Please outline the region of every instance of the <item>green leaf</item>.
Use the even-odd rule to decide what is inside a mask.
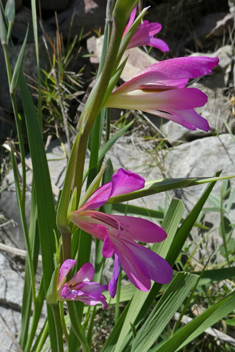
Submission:
[[[8,0],[5,7],[5,15],[9,23],[10,22],[14,22],[15,18],[15,0]]]
[[[21,312],[21,325],[20,340],[20,344],[24,350],[24,348],[28,339],[28,331],[31,314],[32,304],[32,300],[31,287],[32,283],[30,277],[30,265],[28,260],[26,260],[25,271],[24,289],[23,294],[23,298]],[[37,211],[35,195],[34,182],[32,182],[31,198],[30,219],[29,236],[30,248],[32,252],[33,265],[34,269],[34,274],[36,273],[37,269],[39,249],[40,245],[39,244],[39,236],[37,224]],[[34,313],[38,307],[39,303],[38,296],[36,302]]]
[[[175,178],[177,179],[172,178],[162,179],[150,181],[145,182],[145,187],[141,190],[126,194],[110,198],[106,203],[117,203],[131,200],[162,192],[178,188],[184,188],[201,184],[208,183],[212,183],[216,181],[221,180],[227,179],[235,177],[235,176],[222,176],[224,177],[201,178]]]
[[[131,121],[130,123],[125,126],[113,135],[99,150],[98,157],[98,161],[101,161],[102,159],[115,143],[129,128],[133,123],[135,121]],[[88,167],[85,172],[83,177],[83,181],[85,180],[88,174]]]
[[[0,9],[0,37],[2,45],[6,45],[7,43],[7,34],[5,22],[2,11],[1,6]]]
[[[235,267],[227,267],[227,268],[208,270],[204,271],[198,285],[212,284],[212,283],[228,279],[233,279],[231,278],[235,277]],[[201,272],[202,271],[195,271],[194,274],[200,276]]]
[[[51,281],[46,294],[46,300],[50,305],[57,304],[57,284],[59,276],[60,264],[56,267],[56,268],[52,276]]]
[[[125,66],[128,59],[128,57],[127,57],[118,68],[114,74],[111,78],[108,85],[103,101],[104,107],[105,105],[105,104],[112,92],[119,80]]]
[[[36,300],[35,282],[34,269],[33,264],[32,253],[29,240],[28,228],[27,224],[26,215],[21,201],[22,199],[21,191],[19,182],[18,171],[16,162],[13,150],[13,148],[11,148],[11,158],[14,177],[16,190],[17,202],[18,207],[22,226],[23,230],[24,237],[27,253],[27,259],[29,262],[29,270],[31,282],[31,287],[34,304],[35,304]]]
[[[73,145],[67,167],[64,183],[63,189],[61,193],[58,205],[56,223],[57,221],[57,226],[61,233],[66,232],[70,232],[68,225],[67,213],[68,211],[69,205],[72,186],[74,176],[74,172],[77,158],[77,150],[79,142],[79,134],[78,134]]]
[[[166,260],[172,265],[173,265],[179,254],[183,245],[185,242],[197,218],[215,184],[214,180],[214,182],[208,185],[206,189],[197,203],[177,232],[176,236],[174,236],[177,229],[177,227],[171,227],[172,221],[172,213],[170,209],[168,210],[166,218],[163,223],[163,227],[168,234],[168,241],[172,243],[167,253]],[[157,283],[154,283],[149,293],[141,292],[140,291],[135,294],[132,300],[128,315],[127,316],[127,321],[131,321],[136,324],[144,317],[146,312],[149,308],[152,302],[161,288],[161,285]],[[122,331],[120,333],[119,339],[117,344],[116,351],[117,352],[122,343],[121,341],[124,340],[128,333],[129,329],[128,323],[124,322]],[[173,215],[173,218],[179,221],[182,216],[178,214],[177,216]],[[167,251],[163,243],[162,252],[158,253],[161,255]],[[215,176],[215,180],[218,179]],[[177,207],[175,210],[178,211]],[[219,172],[218,174],[216,176],[219,176]]]
[[[156,346],[156,347],[150,350],[150,352],[173,352],[177,351],[182,348],[202,333],[208,328],[213,325],[218,321],[228,314],[234,309],[235,299],[235,291],[229,295],[212,306],[199,316],[182,328],[172,336],[164,343],[160,347]]]
[[[105,166],[103,167],[102,167],[100,171],[96,176],[91,183],[83,196],[80,201],[79,204],[78,208],[80,208],[90,196],[99,186],[102,178],[106,168]]]
[[[21,73],[23,62],[25,51],[26,46],[27,42],[29,28],[27,28],[27,30],[24,41],[17,59],[13,73],[12,80],[10,86],[10,92],[11,94],[15,94],[15,92],[18,86],[20,73]]]
[[[19,80],[25,117],[30,152],[32,160],[34,182],[35,186],[35,192],[38,214],[38,225],[40,240],[42,259],[44,278],[44,288],[46,293],[49,286],[54,269],[53,256],[55,252],[55,245],[54,234],[56,231],[54,199],[52,191],[50,176],[45,151],[43,141],[32,98],[23,75],[21,73]],[[57,350],[55,335],[55,328],[52,313],[49,306],[48,308],[48,318],[51,343],[51,347],[53,352]]]
[[[133,284],[126,284],[128,285],[124,285],[121,287],[120,302],[129,301],[133,296],[136,293],[137,289]],[[110,295],[108,291],[103,293],[106,297],[109,305],[115,305],[116,303],[116,297],[112,298],[110,298]]]
[[[102,109],[100,113],[98,115],[93,126],[89,136],[89,146],[90,150],[89,167],[87,185],[87,188],[96,176],[98,172],[98,156],[101,140],[102,134],[105,115],[105,109]]]
[[[77,188],[74,188],[69,204],[68,209],[68,213],[72,211],[78,210],[77,209],[77,202],[78,204],[77,195]]]
[[[118,24],[122,25],[124,30],[129,17],[131,13],[131,12],[138,3],[138,0],[127,1],[125,0],[117,0],[113,11],[113,16]]]
[[[119,318],[107,339],[102,348],[100,352],[113,352],[117,343],[121,329],[125,321],[128,311],[130,304],[130,302],[129,302],[122,314]]]
[[[5,15],[8,21],[8,28],[7,37],[7,41],[8,43],[11,35],[11,34],[13,26],[15,19],[15,0],[8,0],[5,7]]]
[[[182,272],[177,274],[170,284],[165,292],[154,308],[149,316],[143,325],[138,332],[137,336],[134,340],[132,344],[131,352],[139,352],[148,351],[153,344],[154,344],[169,322],[186,298],[189,292],[194,286],[198,280],[197,276]]]
[[[219,179],[219,177],[215,177],[213,182],[209,184],[200,198],[183,223],[177,232],[177,233],[168,252],[166,259],[172,265],[173,265],[179,254],[188,236],[202,209],[212,190],[215,184],[217,179]],[[216,176],[220,174],[220,172],[215,175]]]
[[[126,338],[130,330],[130,326],[129,323],[130,321],[136,325],[142,319],[153,300],[156,297],[157,291],[155,291],[152,297],[152,290],[149,292],[144,292],[137,290],[131,302],[128,312],[127,317],[124,323],[121,331],[116,345],[115,352],[121,352],[121,346],[126,347],[123,346],[123,342]],[[184,211],[184,207],[181,201],[175,199],[170,205],[162,226],[168,234],[167,240],[169,245],[173,240],[175,234],[177,230],[179,223]],[[166,252],[166,247],[164,245],[160,247],[154,245],[153,248],[158,250],[158,254],[164,257],[164,255]],[[156,284],[158,288],[158,292],[161,287],[161,284]],[[154,287],[155,283],[151,286]],[[146,308],[144,305],[146,302]]]
[[[227,319],[226,318],[225,323],[230,326],[234,326],[235,328],[235,319]]]
[[[134,122],[135,121],[131,121],[131,122],[127,124],[127,125],[122,128],[117,132],[100,148],[99,153],[99,158],[97,159],[101,160],[111,148],[120,137],[129,129]]]
[[[166,216],[162,225],[162,226],[167,233],[167,235],[168,235],[166,239],[160,243],[155,243],[152,248],[153,252],[154,251],[164,258],[165,258],[174,239],[174,236],[177,230],[183,214],[185,209],[183,204],[180,200],[174,199],[173,199],[167,212],[167,216]]]
[[[162,221],[164,217],[164,215],[163,211],[159,211],[146,208],[132,205],[128,204],[116,203],[114,203],[112,207],[113,211],[115,211],[124,214],[129,214],[143,216],[148,218],[152,218]]]
[[[39,54],[39,43],[38,26],[37,7],[36,0],[31,0],[31,10],[32,14],[33,30],[34,35],[35,49],[37,64],[37,71],[38,91],[38,118],[40,127],[42,128],[42,97],[41,78],[41,68]]]
[[[24,352],[30,352],[31,350],[32,345],[35,339],[36,331],[38,327],[39,320],[41,317],[42,310],[45,298],[44,284],[43,280],[43,276],[42,276],[37,296],[37,300],[33,314],[30,326],[30,330],[27,336],[26,347],[25,346]],[[46,338],[48,334],[48,330],[47,333]],[[48,323],[47,326],[48,328]]]

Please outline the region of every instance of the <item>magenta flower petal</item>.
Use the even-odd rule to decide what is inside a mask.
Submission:
[[[143,84],[155,83],[159,81],[163,81],[162,82],[170,80],[188,79],[197,78],[207,74],[211,73],[214,66],[218,65],[219,60],[218,58],[214,58],[199,56],[201,57],[188,57],[176,58],[163,61],[157,63],[149,66],[131,79],[120,86],[115,92],[123,93],[122,94],[136,89]]]
[[[151,37],[148,42],[147,41],[145,45],[154,47],[162,51],[163,52],[168,52],[169,50],[169,46],[162,40],[157,38]]]
[[[176,122],[187,128],[193,130],[199,128],[205,131],[209,131],[209,125],[201,116],[194,111],[194,108],[200,107],[205,105],[207,101],[207,96],[202,92],[195,88],[184,88],[190,78],[195,78],[211,72],[214,66],[218,64],[218,58],[200,57],[189,57],[187,58],[179,58],[163,61],[150,66],[122,85],[111,94],[105,105],[106,107],[110,107],[130,109],[137,109],[163,117]]]
[[[144,183],[145,183],[144,179],[140,176],[128,170],[119,169],[117,173],[113,174],[112,181],[102,186],[93,193],[80,210],[84,210],[95,209],[101,207],[111,197],[124,194],[134,192],[132,191],[138,190],[144,187]]]
[[[157,110],[152,110],[148,109],[150,110],[146,110],[146,112],[165,118],[169,120],[171,120],[177,123],[190,130],[196,130],[196,127],[187,122],[183,119],[180,116],[181,109],[180,111],[179,109],[177,116],[174,115],[176,114],[171,114],[170,112],[166,112]],[[188,110],[186,111],[191,111],[189,110]]]
[[[118,252],[121,259],[121,264],[128,277],[133,284],[140,289],[146,291],[150,289],[151,284],[151,280],[163,284],[169,283],[171,281],[173,272],[171,266],[167,262],[167,261],[149,249],[133,241],[125,241],[125,243],[121,242],[115,243],[117,246],[119,251]]]
[[[93,279],[95,272],[93,265],[90,263],[85,263],[80,269],[73,277],[71,280],[69,280],[68,284],[73,286],[76,285],[77,282],[85,282],[90,281]]]
[[[157,39],[153,37],[160,31],[162,27],[159,23],[156,22],[152,23],[147,22],[149,21],[145,21],[139,25],[131,39],[127,47],[127,49],[129,49],[135,47],[147,45],[156,47],[164,52],[169,51],[169,47],[168,46],[165,42],[161,40],[157,40]],[[124,36],[130,28],[134,21],[135,16],[136,12],[136,8],[131,14],[130,19],[127,26],[126,27],[124,32],[123,35]]]
[[[57,289],[61,289],[60,288],[65,280],[67,275],[70,271],[75,265],[76,264],[76,260],[69,259],[65,261],[64,261],[60,268],[59,276],[57,284]]]
[[[115,297],[117,283],[121,265],[128,276],[135,286],[144,291],[149,290],[151,286],[151,280],[162,283],[170,282],[172,274],[172,269],[166,261],[148,249],[133,241],[135,240],[146,242],[161,242],[166,238],[166,234],[163,229],[147,220],[125,216],[113,215],[106,214],[92,209],[92,205],[96,210],[101,198],[103,203],[103,192],[109,192],[109,197],[113,197],[135,191],[144,188],[145,180],[137,174],[121,169],[112,177],[112,182],[99,188],[81,208],[68,214],[68,219],[83,230],[104,242],[102,252],[105,257],[109,257],[114,254],[115,258],[113,276],[109,284],[109,289],[111,297]],[[90,292],[90,296],[94,294],[91,283],[82,281],[82,283],[77,282],[79,277],[85,278],[85,276],[79,274],[69,281],[69,286],[65,290],[67,296],[82,300],[84,296],[79,294],[85,290],[84,295]],[[74,286],[71,292],[71,282]],[[107,198],[108,193],[104,196]],[[159,272],[163,269],[163,273]]]
[[[114,252],[114,250],[112,242],[111,242],[108,233],[104,240],[103,248],[102,249],[102,253],[104,257],[108,258],[112,256]]]
[[[118,255],[116,253],[115,256],[114,266],[112,279],[110,280],[108,288],[109,288],[109,292],[111,297],[114,298],[116,294],[117,288],[117,284],[120,272],[121,266],[120,259]]]
[[[147,29],[147,30],[149,34],[149,36],[153,36],[161,31],[162,27],[162,25],[156,22],[152,23],[147,22],[149,21],[145,21],[142,23],[142,27]]]
[[[139,88],[140,89],[147,92],[148,91],[162,91],[177,88],[185,88],[188,83],[189,79],[179,79],[175,80],[171,79],[173,80],[168,80],[153,82],[145,84],[140,85]]]
[[[124,259],[122,255],[122,266],[132,284],[140,290],[146,292],[150,290],[151,286],[151,280],[146,276],[141,267],[139,267],[131,257],[124,257]]]
[[[175,117],[179,117],[181,118],[188,123],[195,127],[205,131],[208,132],[210,129],[210,127],[207,120],[200,115],[194,110],[193,109],[189,109],[187,110],[170,110],[169,112],[175,116]]]
[[[79,300],[91,305],[94,305],[98,303],[102,303],[104,309],[107,306],[106,299],[102,292],[102,291],[107,290],[108,286],[106,285],[101,285],[96,282],[90,282],[94,275],[94,270],[93,266],[89,263],[84,264],[81,269],[76,273],[72,279],[67,282],[63,284],[65,277],[65,273],[69,274],[68,273],[71,268],[76,264],[76,260],[72,260],[68,259],[61,265],[60,272],[60,277],[58,278],[57,289],[57,300],[61,301],[64,300]]]
[[[102,296],[98,299],[96,299],[92,297],[79,297],[76,299],[74,300],[77,300],[82,301],[82,302],[91,306],[92,306],[96,305],[100,303],[102,304],[102,308],[105,309],[106,309],[107,305],[106,298],[104,295],[100,295]]]
[[[153,23],[149,23],[148,21],[145,21],[141,24],[140,24],[135,33],[131,39],[127,47],[127,49],[129,49],[135,47],[146,45],[155,47],[164,52],[169,51],[169,47],[168,46],[164,41],[160,39],[154,38],[155,33],[156,34],[161,30],[162,26],[158,23],[157,22]]]
[[[165,231],[159,226],[145,219],[127,216],[116,215],[112,215],[112,217],[116,219],[121,225],[121,229],[120,234],[121,237],[126,236],[134,240],[143,242],[148,243],[152,243],[161,242],[166,239],[167,235]]]
[[[81,207],[81,211],[83,208],[84,210],[95,209],[101,207],[104,203],[105,205],[106,201],[110,198],[110,196],[112,189],[112,182],[110,182],[106,184],[97,189],[87,200],[85,204]]]
[[[104,241],[104,240],[108,233],[106,227],[103,225],[96,224],[92,222],[92,218],[90,216],[85,217],[85,216],[80,218],[79,209],[78,211],[74,211],[69,213],[68,215],[68,219],[84,231],[94,236],[102,241]]]
[[[79,284],[79,288],[78,289],[83,291],[83,293],[89,293],[90,296],[94,298],[99,298],[99,297],[102,293],[104,291],[108,289],[108,285],[100,285],[99,283],[95,282],[83,282]]]
[[[112,180],[112,191],[109,197],[113,197],[118,196],[124,194],[131,193],[138,190],[143,188],[145,184],[145,180],[140,176],[139,175],[128,170],[120,169],[119,168],[118,172],[113,175]]]
[[[130,28],[134,22],[137,10],[137,6],[135,6],[135,7],[132,11],[127,25],[123,33],[123,37],[125,35]]]

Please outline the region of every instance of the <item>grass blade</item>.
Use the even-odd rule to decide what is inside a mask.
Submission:
[[[168,340],[159,347],[154,348],[149,351],[152,352],[174,352],[182,348],[206,330],[206,329],[214,324],[228,314],[234,309],[235,299],[235,292],[234,292],[223,299],[208,309],[198,317],[194,319],[188,324],[182,328],[174,335]]]
[[[45,151],[41,133],[37,117],[33,103],[32,98],[22,73],[19,80],[22,96],[23,107],[25,116],[28,139],[32,161],[34,182],[35,186],[35,191],[38,213],[38,225],[42,258],[42,262],[44,275],[44,288],[46,293],[50,283],[51,277],[54,271],[53,256],[55,252],[55,245],[54,234],[57,233],[55,219],[55,209],[50,177]],[[55,329],[52,313],[50,308],[48,305],[48,318],[51,343],[52,352],[57,352]]]
[[[165,327],[169,322],[186,298],[189,292],[194,286],[198,280],[197,276],[181,272],[183,273],[178,273],[169,285],[167,289],[159,301],[156,305],[146,321],[138,332],[137,336],[134,340],[132,345],[131,352],[139,352],[148,351],[151,347],[156,341],[162,332]]]
[[[167,191],[178,188],[184,188],[197,185],[216,182],[216,181],[234,178],[235,176],[220,176],[222,177],[200,178],[169,178],[150,181],[147,181],[144,188],[138,191],[110,198],[107,202],[111,204],[113,203],[117,203],[131,200],[144,197],[150,195]]]
[[[144,292],[137,290],[131,302],[128,312],[127,317],[124,323],[121,331],[116,345],[115,352],[120,352],[120,347],[124,348],[123,343],[127,336],[130,330],[130,321],[136,325],[141,320],[143,315],[145,315],[147,309],[142,307],[146,305],[148,308],[156,296],[157,292],[154,292],[154,298],[151,294],[152,290],[149,292]],[[174,200],[170,205],[162,226],[166,231],[168,235],[167,239],[168,245],[172,242],[175,234],[177,230],[179,223],[184,211],[184,207],[182,203],[178,200]],[[163,244],[163,247],[158,247],[154,245],[154,250],[158,249],[160,251],[157,253],[164,257],[163,253],[164,255],[166,248]],[[158,291],[161,287],[161,284],[156,284],[158,288]],[[140,320],[136,318],[141,316]]]

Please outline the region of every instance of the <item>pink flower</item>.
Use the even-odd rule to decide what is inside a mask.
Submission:
[[[202,57],[187,57],[171,59],[154,64],[145,69],[128,81],[123,84],[112,93],[105,104],[106,107],[111,107],[127,109],[137,109],[174,121],[191,130],[201,129],[208,132],[210,128],[208,122],[195,111],[194,108],[204,106],[207,101],[207,96],[197,88],[186,88],[189,79],[199,77],[211,73],[214,66],[218,65],[219,58]]]
[[[156,22],[152,23],[147,22],[149,21],[145,21],[139,25],[136,31],[130,41],[127,47],[127,49],[134,48],[132,47],[145,46],[143,45],[155,47],[164,52],[169,51],[169,47],[168,46],[163,40],[155,38],[154,36],[160,31],[162,27],[159,23]],[[130,16],[129,22],[128,23],[123,34],[123,36],[126,34],[134,22],[136,13],[137,7],[135,7]]]
[[[81,301],[91,306],[96,304],[101,303],[104,310],[107,306],[106,297],[101,292],[108,289],[108,285],[101,285],[95,282],[89,282],[93,277],[95,272],[92,264],[88,263],[84,264],[76,274],[68,282],[64,283],[66,277],[69,272],[74,266],[76,264],[76,260],[68,259],[62,264],[60,269],[59,276],[57,284],[57,298],[59,301],[66,300],[76,300]]]
[[[109,290],[111,297],[115,297],[118,277],[120,272],[120,266],[123,268],[131,282],[139,289],[143,291],[148,291],[151,286],[151,280],[164,284],[169,283],[172,277],[172,270],[169,264],[162,258],[154,252],[135,241],[139,241],[147,243],[162,242],[167,236],[166,232],[160,227],[149,221],[144,219],[119,215],[110,215],[94,210],[102,206],[109,198],[124,194],[133,192],[143,188],[145,183],[144,179],[138,175],[129,171],[119,169],[117,173],[113,175],[112,181],[104,185],[95,191],[81,208],[68,214],[68,219],[80,228],[104,242],[102,252],[105,257],[110,257],[114,254],[115,258],[113,276],[109,284]]]

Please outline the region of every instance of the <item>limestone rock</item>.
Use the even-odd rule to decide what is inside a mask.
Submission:
[[[221,135],[198,139],[189,143],[183,144],[176,147],[167,154],[168,162],[168,170],[170,173],[171,177],[212,177],[218,171],[223,170],[221,175],[235,175],[234,152],[235,154],[235,142],[230,134],[223,134]],[[190,210],[196,201],[202,193],[206,185],[201,185],[183,189],[183,194],[184,202]],[[222,182],[218,182],[213,191],[219,191]],[[235,185],[234,179],[231,179],[231,184]]]

